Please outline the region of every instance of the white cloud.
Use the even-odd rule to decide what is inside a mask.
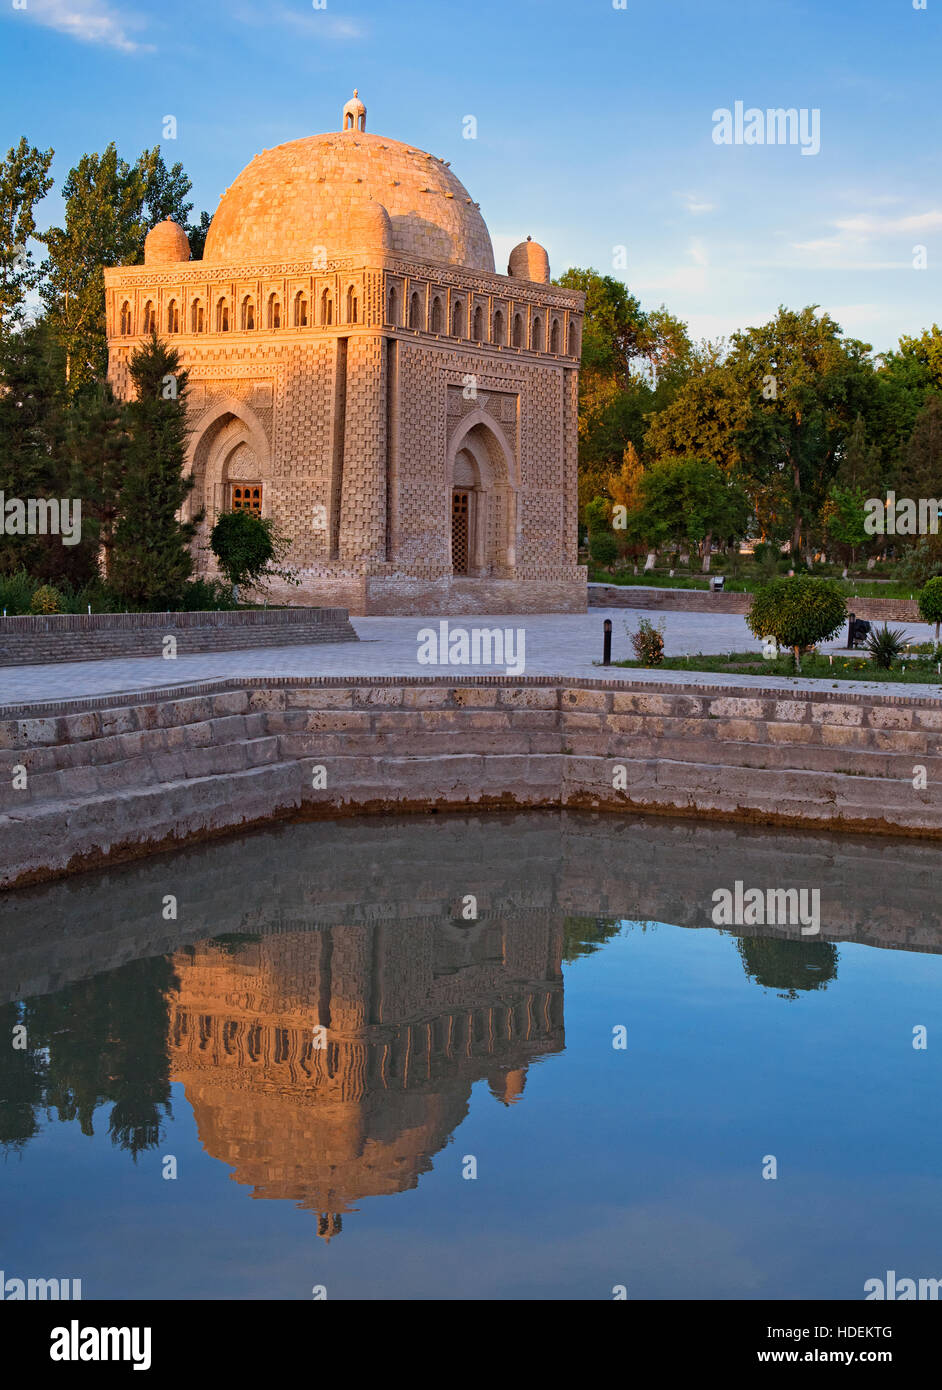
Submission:
[[[258,7],[251,5],[243,5],[234,11],[234,16],[238,22],[255,27],[284,27],[313,38],[336,40],[360,39],[366,37],[368,31],[361,25],[351,20],[333,16],[327,11],[300,11],[281,5]]]
[[[28,7],[22,14],[37,23],[81,41],[111,47],[126,52],[151,51],[153,46],[139,42],[128,32],[146,27],[146,18],[135,14],[118,14],[103,0],[28,0]]]
[[[702,215],[711,212],[715,210],[715,204],[709,202],[692,193],[686,193],[675,195],[683,201],[685,211],[693,215]]]

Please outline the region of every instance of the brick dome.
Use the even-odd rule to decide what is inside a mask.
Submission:
[[[145,264],[171,264],[190,260],[191,251],[187,236],[183,228],[174,221],[167,219],[157,224],[147,235],[144,246]]]
[[[382,212],[370,212],[371,202],[387,210],[393,252],[422,261],[442,262],[490,272],[496,269],[490,237],[482,216],[465,189],[443,161],[410,146],[362,130],[350,129],[296,140],[257,155],[224,194],[207,235],[204,260],[213,264],[238,266],[277,261],[306,261],[380,248],[374,242],[386,240]]]
[[[508,274],[512,277],[539,283],[550,283],[550,268],[548,254],[545,248],[528,237],[526,241],[515,247],[510,253]]]

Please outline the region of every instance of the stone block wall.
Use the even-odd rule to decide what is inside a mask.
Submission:
[[[693,816],[702,819],[942,837],[942,702],[912,697],[751,690],[747,697],[723,687],[685,687],[534,677],[515,682],[496,677],[457,681],[418,678],[258,679],[44,706],[0,708],[0,886],[24,884],[287,816],[335,817],[366,812],[421,812],[429,809],[551,807]]]

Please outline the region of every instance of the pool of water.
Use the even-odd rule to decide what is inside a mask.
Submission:
[[[519,816],[427,816],[289,825],[0,898],[0,1266],[6,1277],[81,1278],[83,1298],[309,1299],[318,1286],[331,1298],[609,1298],[619,1285],[634,1299],[862,1298],[869,1278],[942,1277],[942,1017],[942,938],[937,847],[916,842],[776,832],[674,821],[533,813]],[[791,923],[716,926],[716,894],[798,887],[819,893],[819,932]]]

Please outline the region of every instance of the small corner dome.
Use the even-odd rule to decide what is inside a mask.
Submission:
[[[144,247],[144,263],[150,265],[169,264],[190,261],[191,251],[187,236],[183,228],[174,221],[167,219],[157,224],[146,236]]]
[[[550,267],[548,254],[545,248],[528,237],[526,241],[521,243],[511,251],[509,260],[508,273],[511,277],[538,283],[550,283]]]

